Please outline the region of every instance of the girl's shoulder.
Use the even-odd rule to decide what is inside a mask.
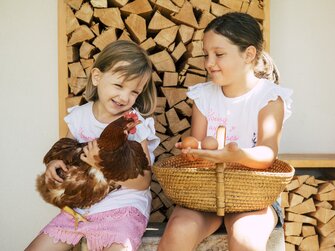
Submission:
[[[285,113],[284,120],[286,120],[291,115],[292,111],[291,104],[292,106],[292,98],[293,90],[288,88],[283,87],[263,78],[261,85],[261,88],[258,89],[257,92],[259,95],[257,95],[259,109],[261,109],[267,105],[270,101],[274,101],[278,99],[279,97],[283,100],[284,104]]]
[[[257,89],[257,93],[265,99],[275,100],[276,99],[279,97],[281,97],[283,99],[287,99],[291,98],[292,94],[293,94],[293,90],[276,84],[271,81],[264,79],[262,79],[262,81],[260,85],[260,88]]]
[[[93,102],[89,102],[84,104],[79,106],[79,105],[74,106],[67,109],[69,115],[72,114],[72,116],[75,115],[86,114],[86,116],[88,112],[92,112],[92,110]]]
[[[133,140],[139,142],[139,143],[145,140],[147,141],[148,148],[151,160],[151,163],[153,163],[155,157],[154,156],[153,152],[158,146],[160,142],[160,140],[158,136],[156,136],[156,133],[154,124],[154,120],[152,117],[148,117],[144,118],[136,109],[131,110],[136,113],[141,123],[136,126],[136,133],[134,134],[129,134],[128,138],[129,140]]]
[[[90,102],[83,105],[79,106],[70,107],[68,110],[68,114],[64,117],[64,120],[73,136],[78,140],[80,140],[80,138],[77,132],[85,129],[83,128],[87,128],[93,124],[96,124],[93,113],[92,108],[92,102]]]
[[[218,93],[219,86],[214,84],[210,81],[209,82],[201,83],[195,85],[188,88],[187,96],[192,99],[194,100],[195,99],[202,97],[206,98],[206,96],[211,96]]]

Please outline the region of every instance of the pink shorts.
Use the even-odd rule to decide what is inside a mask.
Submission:
[[[121,244],[131,251],[138,249],[141,243],[141,239],[146,229],[148,221],[146,217],[137,209],[133,207],[126,207],[87,216],[86,218],[89,222],[79,222],[77,229],[75,229],[75,222],[73,216],[63,211],[59,214],[47,225],[41,230],[41,233],[47,234],[54,239],[55,243],[60,241],[72,245],[76,245],[82,237],[85,237],[87,241],[88,249],[94,251],[102,250],[104,247],[108,247],[115,243]]]

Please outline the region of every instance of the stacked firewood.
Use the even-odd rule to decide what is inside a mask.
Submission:
[[[61,0],[66,2],[66,23],[68,78],[68,86],[69,92],[66,101],[68,107],[78,104],[81,97],[85,90],[85,85],[93,63],[101,50],[110,42],[121,39],[134,41],[144,48],[149,54],[154,66],[154,72],[152,76],[157,88],[159,98],[155,116],[156,131],[161,140],[161,144],[155,152],[155,156],[159,159],[178,154],[173,145],[190,132],[191,101],[186,98],[187,88],[194,84],[207,81],[207,74],[204,68],[204,57],[202,49],[202,39],[204,29],[208,23],[216,17],[229,12],[235,11],[246,12],[258,19],[261,26],[264,19],[263,0],[89,0]],[[151,221],[166,221],[174,206],[166,197],[153,176],[152,188],[153,197],[153,212]]]
[[[286,246],[286,251],[290,251],[299,250],[306,251],[329,250],[327,251],[335,250],[335,180],[331,181],[325,181],[317,179],[313,176],[305,175],[296,176],[286,188],[286,191],[282,193],[282,206],[285,212],[285,225],[284,223]]]

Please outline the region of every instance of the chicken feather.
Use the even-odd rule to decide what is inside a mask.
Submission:
[[[144,175],[144,170],[150,170],[149,164],[146,156],[140,143],[128,140],[128,133],[134,133],[135,127],[139,122],[136,114],[132,113],[127,113],[108,125],[101,134],[97,142],[100,149],[99,154],[96,158],[97,162],[95,166],[91,166],[80,159],[83,149],[88,143],[80,143],[74,139],[66,138],[62,138],[56,142],[44,157],[43,162],[46,164],[53,160],[63,160],[68,169],[67,173],[60,168],[56,169],[58,174],[64,181],[60,182],[50,180],[46,183],[45,172],[37,177],[36,186],[39,193],[45,201],[61,208],[67,206],[72,207],[87,208],[101,200],[111,191],[120,187],[116,182],[135,178],[139,175]]]

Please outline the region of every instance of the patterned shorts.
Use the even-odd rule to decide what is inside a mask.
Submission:
[[[55,243],[60,241],[72,245],[76,245],[82,237],[85,237],[87,241],[88,249],[94,251],[101,251],[104,247],[108,247],[115,243],[121,244],[124,246],[130,251],[137,250],[141,243],[141,239],[146,229],[148,219],[137,209],[133,207],[126,207],[86,216],[87,222],[79,222],[78,227],[75,229],[75,221],[72,215],[62,211],[52,221],[41,230],[41,233],[47,234],[54,239]]]

